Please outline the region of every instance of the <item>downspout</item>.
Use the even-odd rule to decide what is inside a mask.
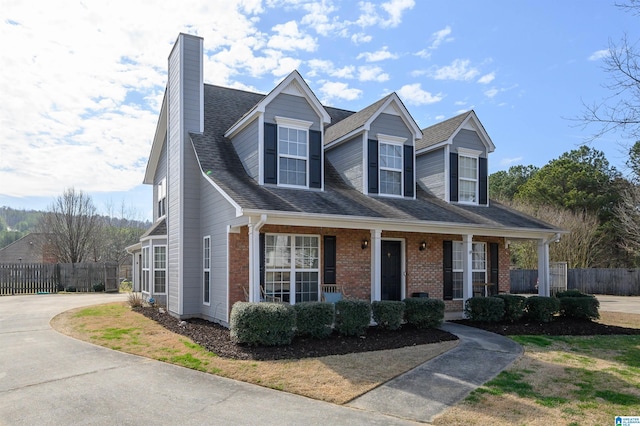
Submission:
[[[260,240],[260,230],[267,221],[267,214],[262,214],[256,223],[249,223],[248,227],[249,249],[249,302],[258,302],[260,293],[259,287],[260,283],[260,252],[259,248]]]

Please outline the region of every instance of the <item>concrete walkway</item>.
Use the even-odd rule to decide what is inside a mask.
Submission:
[[[435,416],[462,400],[473,390],[496,376],[522,354],[522,347],[508,338],[482,330],[446,322],[441,328],[458,336],[461,340],[457,347],[392,380],[352,401],[349,406],[371,411],[375,411],[421,422],[431,422]]]
[[[506,338],[480,330],[446,322],[442,328],[459,336],[461,341],[457,347],[400,376],[344,406],[340,406],[285,393],[103,348],[62,335],[51,329],[49,322],[56,314],[75,307],[125,300],[125,295],[96,294],[80,295],[0,296],[0,425],[113,425],[163,424],[168,425],[232,424],[237,425],[295,425],[299,424],[402,425],[431,421],[433,417],[464,398],[474,389],[496,375],[522,353],[520,346]]]

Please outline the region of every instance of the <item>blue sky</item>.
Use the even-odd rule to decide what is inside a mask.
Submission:
[[[613,2],[598,0],[444,1],[394,0],[386,2],[275,0],[153,2],[149,1],[71,1],[39,2],[38,8],[25,1],[3,0],[0,12],[0,129],[0,204],[18,208],[44,209],[68,186],[90,192],[98,209],[123,202],[137,211],[140,218],[151,218],[151,188],[141,184],[166,82],[166,60],[179,31],[204,37],[205,57],[205,82],[266,93],[291,71],[297,68],[323,104],[356,111],[396,90],[419,125],[423,128],[473,108],[498,149],[489,158],[490,173],[520,164],[540,166],[583,143],[596,129],[582,129],[569,119],[582,113],[582,102],[593,103],[608,95],[602,61],[610,40],[617,42],[626,33],[631,41],[640,41],[640,19],[615,7]],[[611,163],[623,171],[629,141],[617,134],[610,134],[590,145],[603,151]]]

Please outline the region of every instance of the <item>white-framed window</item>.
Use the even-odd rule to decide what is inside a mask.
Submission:
[[[482,152],[474,150],[462,148],[457,148],[458,156],[458,202],[464,203],[477,204],[479,195],[479,168],[478,170],[479,157]]]
[[[304,187],[308,186],[309,129],[313,123],[311,122],[281,117],[274,117],[278,127],[278,185]]]
[[[399,137],[381,134],[377,134],[379,145],[379,194],[398,196],[402,196],[403,192],[403,146],[406,138]]]
[[[154,246],[153,249],[154,256],[153,263],[154,289],[154,294],[161,294],[166,293],[166,246]]]
[[[142,247],[142,268],[141,287],[141,291],[145,293],[149,293],[150,267],[150,252],[149,247]]]
[[[166,216],[166,203],[167,191],[166,178],[163,178],[157,185],[157,213],[158,217]]]
[[[210,244],[211,240],[210,236],[205,236],[203,239],[203,302],[206,306],[210,304],[210,262],[211,248]]]
[[[272,234],[265,234],[265,266],[264,295],[294,304],[300,302],[319,300],[319,280],[320,276],[319,265],[319,237],[310,235]]]
[[[487,282],[487,267],[486,244],[479,242],[474,242],[472,245],[472,282],[483,284]],[[453,244],[453,299],[463,299],[463,274],[464,262],[463,249],[464,245],[463,242],[458,242],[454,241]]]

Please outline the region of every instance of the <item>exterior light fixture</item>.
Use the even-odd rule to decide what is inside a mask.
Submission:
[[[368,248],[369,242],[366,238],[364,239],[363,239],[361,243],[361,247],[363,250]]]
[[[422,251],[423,251],[427,248],[427,244],[426,241],[422,241],[419,246],[419,250]]]

